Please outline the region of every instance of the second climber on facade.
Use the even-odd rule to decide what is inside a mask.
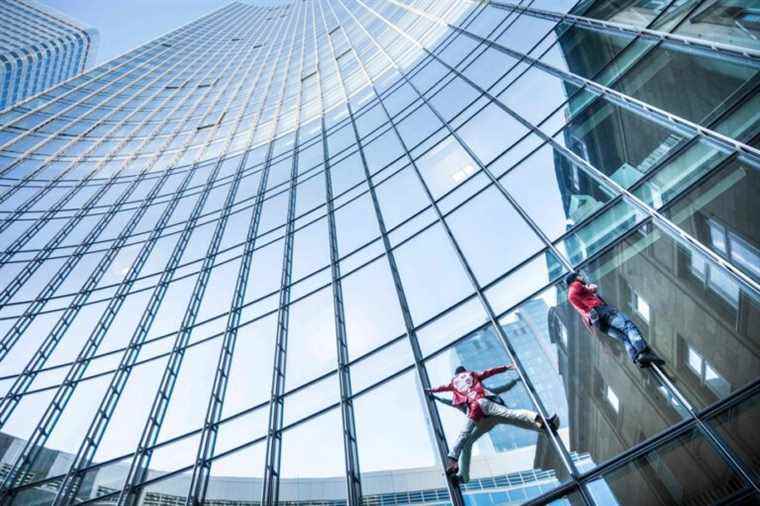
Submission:
[[[443,392],[452,392],[452,406],[463,408],[468,419],[458,436],[448,455],[448,462],[446,472],[459,481],[466,481],[467,469],[464,470],[465,480],[459,474],[459,458],[464,448],[471,446],[473,442],[499,424],[509,424],[536,431],[545,429],[542,417],[536,412],[524,409],[511,409],[506,407],[500,397],[487,389],[481,382],[487,378],[514,369],[514,365],[506,365],[485,370],[481,372],[469,371],[463,366],[456,367],[455,375],[448,384],[426,390],[428,394]],[[555,414],[547,419],[551,429],[556,431],[559,426],[559,417]]]
[[[655,354],[642,336],[638,328],[629,317],[615,307],[608,304],[599,296],[597,286],[588,282],[580,273],[573,272],[564,277],[568,288],[567,298],[570,303],[581,316],[584,324],[589,329],[596,328],[613,338],[623,343],[632,362],[640,367],[647,367],[653,364],[661,365],[665,362]]]

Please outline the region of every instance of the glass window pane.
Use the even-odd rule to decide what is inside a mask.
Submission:
[[[445,489],[445,483],[431,428],[426,418],[423,396],[416,374],[413,370],[360,396],[354,400],[358,444],[361,449],[359,455],[363,493],[365,497],[380,494],[407,494],[415,491],[433,489]],[[387,480],[389,471],[395,474],[414,473],[414,480]],[[391,418],[386,414],[390,412],[395,413]],[[404,452],[393,451],[404,447]],[[409,502],[402,499],[397,502]]]
[[[664,212],[667,216],[691,235],[756,280],[760,280],[760,231],[756,224],[756,217],[760,211],[760,205],[756,197],[760,191],[760,170],[741,160],[735,160],[697,185]]]
[[[348,350],[350,358],[354,359],[359,356],[403,333],[405,329],[397,296],[386,257],[383,257],[342,279],[343,299]],[[383,307],[382,311],[376,310]]]
[[[328,287],[319,291],[313,295],[292,304],[289,310],[289,317],[287,329],[287,360],[285,378],[286,389],[291,389],[301,384],[337,367],[335,328],[332,287]]]
[[[448,137],[415,161],[434,198],[438,198],[454,187],[460,184],[479,169],[475,161],[471,158],[454,137]]]
[[[210,504],[229,502],[253,503],[261,500],[266,444],[262,442],[228,454],[223,457],[215,459],[212,463],[208,488],[206,495],[206,502]]]
[[[688,51],[676,45],[660,45],[639,62],[629,73],[613,87],[617,90],[691,121],[705,125],[720,111],[726,110],[730,102],[729,97],[743,86],[758,73],[757,69],[701,52]],[[681,87],[669,85],[676,82],[689,83],[689,93],[682,93]]]
[[[545,145],[515,168],[502,177],[501,181],[513,197],[550,240],[554,240],[585,219],[615,195],[612,190],[599,182],[550,146]],[[535,184],[539,180],[543,184]]]
[[[661,446],[647,454],[587,484],[590,494],[598,504],[626,504],[630,502],[642,504],[660,505],[683,504],[695,497],[710,497],[710,502],[729,497],[744,487],[743,481],[714,450],[706,438],[697,430],[693,430]]]
[[[709,425],[715,429],[731,448],[741,459],[744,466],[750,470],[752,476],[756,479],[760,474],[760,463],[757,458],[760,453],[760,440],[758,436],[756,423],[760,414],[760,394],[756,393],[740,403],[729,406],[718,414],[711,417]]]
[[[477,156],[483,164],[488,164],[497,156],[528,132],[528,129],[493,103],[491,103],[466,123],[458,129],[458,133],[469,147]]]
[[[472,292],[473,288],[458,260],[441,225],[435,225],[394,251],[404,290],[413,320],[416,324],[420,324]],[[440,287],[446,287],[443,291]]]
[[[475,484],[498,480],[507,483],[513,483],[518,475],[524,477],[519,486],[510,490],[510,494],[523,494],[523,500],[541,494],[541,482],[551,489],[568,478],[561,460],[554,450],[545,432],[538,429],[536,420],[537,412],[516,372],[508,371],[484,380],[484,386],[499,399],[503,411],[500,418],[494,415],[484,417],[475,426],[480,436],[472,443],[466,443],[459,460],[461,477],[468,478]],[[472,371],[478,372],[509,363],[504,347],[492,326],[488,326],[454,345],[435,357],[425,362],[433,385],[447,385],[454,375],[454,369],[461,365]],[[442,402],[437,402],[449,446],[454,448],[459,433],[468,422],[467,416],[459,410]],[[435,394],[438,399],[451,400],[450,393]]]
[[[480,284],[484,285],[540,250],[544,244],[501,193],[493,186],[472,199],[449,216],[447,220],[468,262]]]
[[[328,502],[346,500],[346,487],[341,415],[337,408],[282,433],[282,461],[280,473],[281,478],[279,492],[279,501],[297,501],[301,503]]]

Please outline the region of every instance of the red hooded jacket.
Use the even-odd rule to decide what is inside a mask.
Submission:
[[[477,421],[485,416],[480,407],[478,401],[483,398],[489,395],[494,395],[483,386],[482,381],[489,377],[509,370],[509,366],[500,366],[479,372],[471,371],[465,371],[454,376],[449,384],[443,385],[430,390],[434,393],[452,391],[452,405],[455,406],[466,404],[468,408],[467,412],[467,416],[473,420]]]
[[[597,293],[597,289],[591,289],[586,285],[577,280],[569,285],[567,297],[569,301],[577,312],[582,316],[584,325],[589,327],[591,323],[589,314],[592,309],[604,305],[604,301]]]

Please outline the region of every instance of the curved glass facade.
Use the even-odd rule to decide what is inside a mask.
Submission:
[[[760,489],[760,443],[755,428],[760,412],[760,263],[758,113],[760,11],[754,2],[733,0],[464,2],[433,0],[298,0],[273,7],[234,3],[0,113],[0,480],[3,504],[261,505],[422,504],[753,504]],[[516,369],[486,381],[508,406],[560,417],[558,431],[540,433],[501,424],[472,445],[469,482],[448,481],[443,469],[465,416],[423,392],[449,381],[457,365],[479,370],[512,363]],[[606,300],[628,314],[666,364],[642,370],[631,363],[621,344],[586,328],[568,302],[564,274],[577,268],[597,284]]]

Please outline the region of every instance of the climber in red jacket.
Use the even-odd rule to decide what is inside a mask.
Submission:
[[[449,383],[426,391],[429,394],[441,392],[452,392],[452,406],[465,408],[468,420],[458,437],[448,456],[447,474],[456,474],[459,470],[459,458],[463,448],[499,424],[510,424],[537,431],[544,429],[543,421],[539,414],[533,411],[522,409],[510,409],[506,407],[501,399],[483,386],[482,381],[491,376],[514,369],[514,365],[506,365],[485,370],[481,372],[469,371],[463,366],[456,367],[455,375]],[[547,419],[552,430],[556,431],[559,425],[559,417],[555,414]]]
[[[584,324],[590,331],[592,327],[597,328],[611,337],[623,343],[633,363],[643,368],[655,364],[660,365],[665,362],[653,352],[641,335],[637,326],[631,321],[629,317],[613,306],[607,304],[598,294],[597,286],[588,282],[580,273],[572,272],[565,277],[565,281],[568,287],[567,299],[581,316]]]

